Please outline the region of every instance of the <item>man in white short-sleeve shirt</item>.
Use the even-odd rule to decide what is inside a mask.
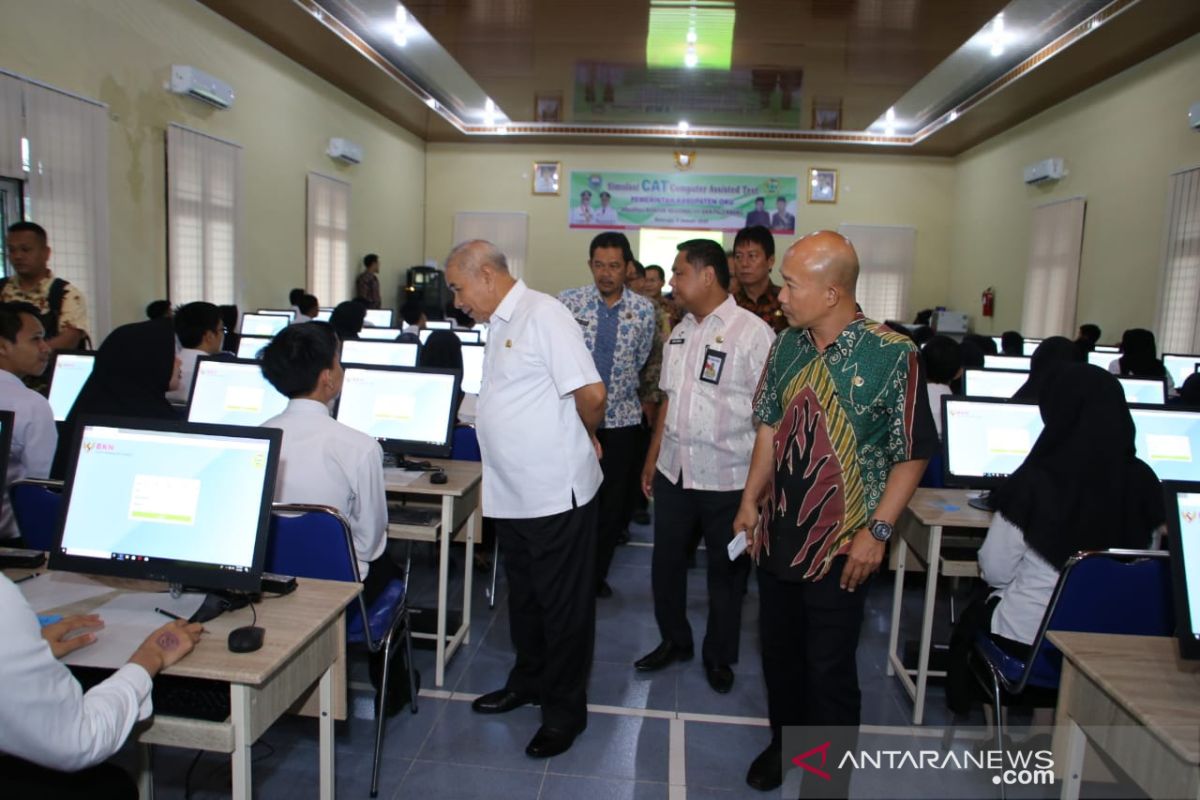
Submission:
[[[5,488],[24,478],[48,478],[58,439],[53,413],[47,398],[23,385],[25,376],[41,376],[47,367],[50,351],[36,307],[25,303],[1,303],[0,308],[0,410],[14,411],[14,421]],[[7,490],[0,498],[0,542],[19,536]]]
[[[551,757],[566,751],[586,725],[586,685],[592,659],[595,607],[596,495],[602,479],[595,434],[604,417],[606,391],[576,322],[564,306],[549,295],[532,290],[509,273],[505,255],[489,242],[477,240],[458,245],[446,259],[446,281],[455,295],[455,305],[477,321],[490,323],[476,423],[483,465],[483,512],[495,520],[510,589],[509,615],[516,660],[504,688],[483,695],[472,704],[477,713],[503,713],[529,703],[541,702],[542,725],[525,750],[533,758]]]

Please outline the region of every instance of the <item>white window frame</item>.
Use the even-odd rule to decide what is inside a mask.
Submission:
[[[306,285],[324,306],[334,306],[349,298],[351,277],[349,247],[351,184],[319,173],[309,172],[307,176],[307,214],[306,237],[307,266]]]

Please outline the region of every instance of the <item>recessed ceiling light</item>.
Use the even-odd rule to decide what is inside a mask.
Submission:
[[[956,120],[958,116],[957,110],[951,110],[948,117],[948,121],[952,122]]]
[[[436,110],[438,106],[437,100],[431,97],[425,100],[426,105],[432,109]]]
[[[398,4],[396,9],[395,18],[395,26],[392,37],[395,44],[400,47],[406,47],[408,39],[408,17],[406,9],[402,5]]]
[[[682,132],[686,132],[689,128],[689,123],[685,120],[681,120],[678,124],[678,129]]]

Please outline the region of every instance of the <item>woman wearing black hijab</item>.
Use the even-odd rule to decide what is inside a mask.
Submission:
[[[1031,358],[1029,378],[1013,396],[1014,400],[1037,403],[1050,375],[1066,364],[1086,362],[1084,356],[1076,343],[1064,337],[1057,336],[1045,339],[1035,350]]]
[[[1172,394],[1175,389],[1173,379],[1161,360],[1158,359],[1154,334],[1147,329],[1129,329],[1124,332],[1121,343],[1121,356],[1110,364],[1109,371],[1125,377],[1166,378],[1168,394]]]
[[[1022,465],[990,497],[995,514],[978,558],[981,576],[989,586],[989,597],[965,610],[952,638],[946,703],[956,712],[968,711],[974,693],[967,659],[976,630],[986,630],[1001,648],[1018,657],[1027,656],[1064,564],[1076,551],[1146,547],[1154,530],[1166,519],[1160,485],[1151,468],[1135,456],[1135,428],[1119,382],[1104,370],[1088,364],[1067,364],[1049,374],[1038,404],[1045,427]]]
[[[426,342],[421,348],[419,353],[418,366],[425,367],[456,369],[461,373],[463,369],[462,344],[457,335],[451,331],[443,330],[434,330],[430,334]],[[456,423],[458,411],[465,393],[460,389],[455,407]]]
[[[166,318],[124,325],[113,330],[97,350],[92,373],[82,388],[66,419],[52,471],[53,476],[61,478],[65,473],[65,462],[80,416],[90,414],[149,419],[179,419],[178,415],[166,399],[165,393],[178,387],[180,380],[180,361],[177,355],[174,328],[171,320]]]

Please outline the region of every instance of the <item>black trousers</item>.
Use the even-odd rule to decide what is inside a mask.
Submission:
[[[856,655],[869,581],[852,592],[840,589],[840,577],[847,558],[842,556],[835,558],[827,575],[819,581],[785,582],[760,567],[757,572],[760,600],[760,623],[763,669],[767,689],[769,719],[774,743],[781,740],[783,726],[807,725],[839,726],[822,734],[832,742],[831,755],[855,749],[861,710],[861,694],[858,683]],[[830,782],[805,774],[800,795],[809,798],[838,798],[847,796],[852,770],[834,770]]]
[[[528,519],[495,519],[509,588],[509,611],[511,636],[517,659],[505,685],[509,690],[540,697],[544,726],[581,732],[586,726],[586,688],[593,657],[595,622],[596,499],[589,503],[555,515]]]
[[[637,458],[640,425],[618,428],[602,428],[597,431],[603,454],[600,463],[603,474],[603,480],[598,495],[598,518],[597,531],[596,586],[605,580],[621,533],[627,529],[633,513],[632,496],[633,486],[639,482],[641,465]]]
[[[18,798],[43,797],[67,800],[136,800],[139,795],[134,780],[118,766],[107,762],[73,773],[55,771],[12,756],[2,755],[0,759],[0,798]]]
[[[652,585],[656,619],[663,639],[682,647],[693,647],[692,631],[686,615],[687,562],[691,537],[697,526],[702,529],[707,551],[707,582],[709,610],[702,654],[707,664],[730,665],[737,662],[742,606],[750,565],[750,558],[742,556],[731,563],[725,549],[733,537],[732,526],[741,498],[742,491],[708,491],[684,489],[657,471],[654,482],[655,513],[654,518],[655,538],[652,559]]]

